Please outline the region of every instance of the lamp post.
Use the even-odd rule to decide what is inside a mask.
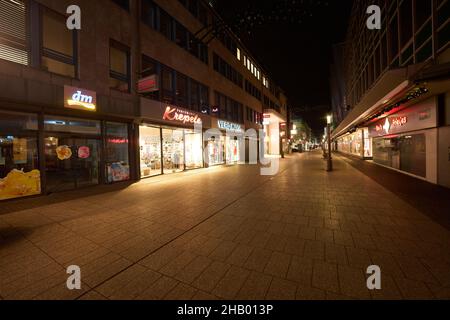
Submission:
[[[329,115],[327,117],[327,141],[328,145],[327,164],[327,171],[329,172],[333,171],[332,159],[331,150],[331,131],[332,117],[333,116]]]

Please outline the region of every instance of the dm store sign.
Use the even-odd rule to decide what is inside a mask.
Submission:
[[[96,111],[96,92],[91,91],[74,87],[64,86],[64,104],[65,108],[75,109],[79,110],[92,111],[92,112]]]

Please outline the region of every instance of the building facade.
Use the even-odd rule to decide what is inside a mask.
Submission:
[[[0,0],[0,200],[71,190],[88,186],[133,180],[220,164],[242,162],[247,159],[251,137],[241,138],[248,129],[263,129],[264,115],[273,109],[280,113],[280,122],[285,122],[287,102],[280,90],[208,3],[200,0],[104,0],[94,1]],[[71,30],[66,25],[69,5],[77,5],[81,10],[81,30]],[[204,135],[207,129],[214,129],[214,134]],[[226,131],[235,133],[235,137],[226,137]],[[272,139],[281,141],[281,131]],[[269,100],[269,109],[264,103],[266,95]]]
[[[343,77],[345,92],[343,100],[340,88],[335,86],[332,94],[337,102],[334,107],[337,121],[333,135],[338,151],[371,160],[375,163],[430,182],[450,187],[450,121],[450,0],[397,0],[393,1],[355,1],[346,40],[343,50],[343,70],[333,78]],[[380,30],[369,30],[366,26],[367,15],[366,8],[374,3],[381,7],[382,26]],[[343,119],[338,115],[345,115]]]

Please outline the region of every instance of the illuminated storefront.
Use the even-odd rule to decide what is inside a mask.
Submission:
[[[285,147],[284,144],[287,144],[287,137],[286,133],[287,128],[282,126],[282,125],[286,126],[286,120],[280,114],[273,110],[264,114],[264,123],[263,121],[265,135],[264,140],[264,151],[266,156],[280,156],[282,151]]]
[[[360,157],[364,159],[372,159],[372,140],[369,136],[369,128],[359,128],[356,132],[349,134],[343,136],[337,139],[337,151],[348,154]]]
[[[130,180],[129,147],[129,124],[101,119],[97,113],[96,93],[88,90],[66,86],[64,90],[64,106],[58,110],[56,108],[41,114],[0,110],[0,200],[4,200],[22,197],[72,190],[93,185]]]
[[[378,164],[419,177],[433,183],[437,183],[437,118],[436,103],[434,98],[432,98],[384,118],[375,123],[370,126],[369,131],[370,136],[373,140],[373,161]]]
[[[204,168],[203,151],[203,130],[194,128],[195,125],[201,125],[201,128],[209,123],[206,116],[178,107],[163,104],[159,102],[146,99],[142,99],[143,120],[139,128],[140,168],[140,174],[141,178],[151,177],[157,175],[181,172],[186,170]]]
[[[243,136],[244,132],[243,125],[219,119],[217,122],[217,127],[222,133],[225,137],[221,136],[221,145],[223,146],[224,158],[227,164],[232,164],[241,161],[241,149],[246,147],[240,143],[244,143]]]

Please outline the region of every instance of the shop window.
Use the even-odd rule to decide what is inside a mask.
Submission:
[[[203,167],[203,140],[202,133],[196,132],[192,130],[185,130],[185,161],[186,169],[194,169]]]
[[[419,176],[426,177],[426,138],[425,134],[417,134],[413,135],[407,135],[390,138],[380,138],[374,139],[373,157],[375,162],[387,166]]]
[[[121,44],[111,40],[110,47],[110,88],[126,93],[130,92],[130,53],[129,48]]]
[[[0,112],[0,200],[36,195],[41,193],[41,174],[39,170],[37,134],[37,117],[32,114],[5,112]]]
[[[76,30],[69,30],[66,25],[66,17],[47,8],[43,7],[41,20],[42,28],[42,37],[41,50],[42,54],[41,59],[41,64],[44,69],[50,72],[70,77],[76,77],[77,71],[77,34]]]
[[[24,1],[14,1],[0,0],[0,59],[2,59],[21,64],[28,65],[29,61],[29,54],[27,48],[26,6]]]
[[[182,73],[177,73],[177,88],[176,92],[177,100],[177,104],[184,107],[187,106],[188,89],[187,86],[187,77],[181,74]]]
[[[44,145],[45,149],[44,153],[46,166],[47,192],[59,192],[97,184],[99,183],[100,173],[101,123],[98,121],[83,119],[55,116],[44,116],[44,122],[45,138]]]
[[[163,143],[162,147],[163,149],[163,173],[167,174],[172,173],[184,171],[184,133],[182,129],[162,129],[162,133]]]
[[[159,9],[160,14],[159,17],[159,31],[170,40],[174,39],[173,38],[173,21],[171,17],[168,13],[161,9]]]
[[[224,163],[225,159],[225,136],[220,135],[222,136],[212,136],[212,137],[208,139],[205,159],[209,160],[208,161],[208,165],[211,166],[222,164]]]
[[[161,132],[160,128],[141,126],[139,132],[140,130],[140,169],[142,178],[158,175],[162,174],[161,159]]]
[[[106,178],[108,183],[130,180],[129,148],[128,125],[123,123],[106,122],[106,148],[105,152],[106,170]]]

